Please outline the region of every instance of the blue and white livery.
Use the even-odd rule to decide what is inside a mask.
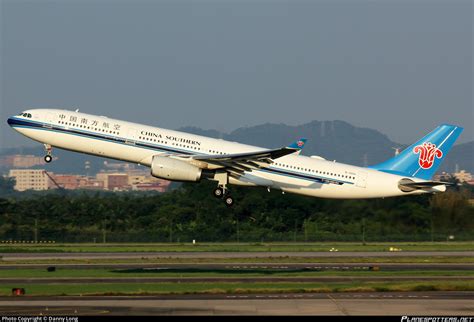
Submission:
[[[365,168],[329,161],[317,156],[303,156],[299,154],[307,139],[301,138],[287,146],[277,149],[268,149],[134,123],[73,111],[54,109],[32,109],[8,118],[8,124],[17,131],[30,138],[44,144],[46,151],[45,162],[51,162],[53,147],[140,164],[150,167],[153,176],[169,180],[195,182],[205,179],[216,181],[217,187],[214,191],[215,197],[222,198],[229,207],[235,202],[229,193],[228,185],[260,186],[285,192],[317,197],[347,199],[388,197],[427,193],[444,192],[447,183],[431,181],[433,175],[462,131],[461,127],[443,124],[396,156],[380,164]]]

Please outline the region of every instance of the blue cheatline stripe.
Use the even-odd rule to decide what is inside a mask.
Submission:
[[[124,145],[129,146],[143,147],[143,148],[156,151],[179,153],[192,155],[197,153],[183,150],[170,148],[165,146],[147,144],[137,141],[132,145],[126,143],[126,139],[120,137],[103,134],[103,135],[88,131],[73,129],[66,129],[66,128],[50,124],[38,122],[30,120],[25,120],[13,118],[10,118],[8,122],[12,127],[25,128],[33,128],[39,130],[43,130],[63,133],[71,135],[75,135]],[[340,180],[321,177],[316,177],[304,174],[272,168],[263,168],[255,171],[269,172],[273,174],[286,176],[314,182],[318,182],[323,184],[327,184],[331,183],[340,185],[345,184],[353,184],[352,182],[340,181]]]

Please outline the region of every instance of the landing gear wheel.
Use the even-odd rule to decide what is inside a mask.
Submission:
[[[49,144],[44,144],[44,146],[46,154],[44,158],[44,160],[46,163],[50,163],[53,160],[52,155],[52,146]]]
[[[222,188],[219,187],[215,189],[213,193],[216,198],[222,198],[224,194],[224,192]]]
[[[230,196],[226,196],[224,199],[224,201],[226,205],[226,206],[230,207],[233,206],[234,202],[233,198]]]

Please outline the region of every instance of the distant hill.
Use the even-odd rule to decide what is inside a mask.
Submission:
[[[184,127],[177,130],[191,133],[269,148],[274,148],[288,144],[300,137],[307,137],[308,141],[302,153],[306,155],[318,155],[330,160],[364,166],[379,163],[394,155],[394,148],[403,148],[407,146],[392,141],[385,135],[374,129],[356,127],[346,122],[345,121],[313,121],[299,126],[290,126],[283,124],[264,124],[256,126],[239,128],[229,133],[224,133],[214,130],[205,130],[194,127]],[[61,161],[42,166],[56,173],[85,173],[84,162],[89,161],[91,166],[90,173],[94,173],[103,168],[103,162],[108,159],[75,153],[58,149],[54,149],[54,153]],[[456,145],[448,155],[442,165],[440,171],[454,172],[456,165],[474,174],[474,141]],[[0,155],[15,154],[26,154],[43,155],[43,148],[39,143],[37,147],[7,149],[1,150]]]
[[[356,127],[344,121],[313,121],[306,124],[295,126],[290,126],[283,124],[266,124],[250,127],[240,128],[228,134],[215,131],[202,130],[198,128],[185,127],[178,130],[203,135],[264,147],[275,148],[287,144],[296,139],[303,136],[309,139],[302,152],[305,155],[318,155],[330,160],[363,166],[376,164],[394,156],[394,148],[404,148],[408,145],[393,142],[385,135],[374,129]],[[454,146],[440,167],[440,171],[454,172],[457,163],[459,168],[474,173],[474,141]]]

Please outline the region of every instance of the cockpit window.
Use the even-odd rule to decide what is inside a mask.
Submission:
[[[29,118],[32,118],[32,114],[28,113],[25,113],[23,112],[17,115],[25,117]]]
[[[32,118],[32,114],[28,113],[27,116],[28,118]]]

